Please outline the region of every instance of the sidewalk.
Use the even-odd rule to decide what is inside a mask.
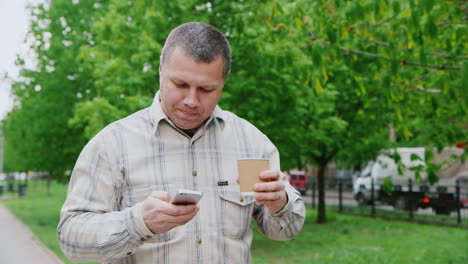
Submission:
[[[63,264],[63,262],[51,251],[40,242],[29,229],[8,210],[4,205],[0,204],[0,263],[5,264],[28,264],[32,263],[37,264]]]

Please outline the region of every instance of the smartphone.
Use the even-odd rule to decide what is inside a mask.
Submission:
[[[176,194],[171,195],[171,200],[169,201],[173,204],[180,205],[197,204],[202,197],[203,193],[199,191],[180,189],[179,189],[174,193]]]

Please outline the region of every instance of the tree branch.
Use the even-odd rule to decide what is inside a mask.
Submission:
[[[424,54],[432,56],[441,57],[449,59],[456,58],[456,59],[467,60],[468,58],[468,57],[464,56],[454,56],[456,57],[451,56],[436,52],[424,52]],[[368,41],[384,46],[391,46],[391,44],[387,42],[379,41],[380,40],[365,39]],[[402,47],[396,46],[394,47],[397,49],[407,51],[411,53],[415,51],[414,50]],[[358,34],[358,36],[362,37],[362,36]]]
[[[368,25],[371,27],[375,27],[385,25],[385,26],[389,26],[388,24],[384,24],[387,22],[395,18],[399,14],[395,14],[391,16],[376,23]],[[351,26],[347,29],[351,31],[352,30],[355,28],[365,27],[363,26],[366,24],[362,23],[359,23],[355,26]]]
[[[455,24],[455,25],[462,24],[468,24],[468,22],[466,21],[457,22],[445,21],[446,22],[441,22],[440,25],[444,25]]]
[[[418,63],[404,60],[400,60],[400,63],[404,65],[409,65],[426,67],[431,68],[442,70],[448,69],[455,70],[461,69],[461,67],[459,66],[455,66],[437,65],[431,65]]]
[[[413,86],[413,89],[424,92],[429,93],[438,94],[442,92],[440,90],[432,89],[427,89],[422,86],[418,85],[414,85],[416,86]]]
[[[405,65],[418,66],[432,68],[442,70],[458,70],[462,68],[459,66],[434,65],[423,64],[415,62],[413,62],[405,60],[400,60],[400,64]],[[367,52],[359,50],[354,50],[345,48],[341,46],[338,46],[339,49],[344,51],[350,53],[358,54],[366,56],[371,57],[381,58],[388,61],[392,61],[392,59],[379,54]],[[330,42],[322,40],[315,36],[315,35],[311,34],[311,39],[319,41],[326,45],[332,45]]]
[[[417,77],[410,81],[413,82],[420,80],[424,80],[426,79],[433,74],[439,71],[437,70],[439,69],[435,69],[421,76]]]

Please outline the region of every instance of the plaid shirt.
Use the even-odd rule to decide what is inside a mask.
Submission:
[[[255,220],[260,230],[271,239],[286,240],[295,236],[301,230],[305,217],[305,207],[299,194],[282,174],[288,197],[288,203],[281,211],[273,214],[264,206],[256,203],[253,196],[242,196],[236,181],[238,177],[237,160],[249,158],[269,159],[271,169],[280,170],[278,151],[265,135],[248,122],[216,106],[210,119],[191,137],[175,127],[162,110],[156,93],[156,98],[151,106],[109,125],[94,137],[83,149],[74,168],[70,182],[67,199],[62,208],[60,222],[57,229],[59,242],[64,253],[73,261],[96,261],[108,263],[251,263],[250,247],[252,239],[251,220]],[[192,220],[165,233],[155,235],[145,225],[142,213],[142,201],[153,191],[170,191],[177,188],[200,190],[204,194],[199,204],[200,210]],[[218,184],[227,180],[228,184]]]

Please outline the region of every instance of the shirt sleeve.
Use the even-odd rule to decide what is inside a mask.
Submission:
[[[122,188],[123,178],[117,162],[110,162],[110,158],[102,148],[104,136],[97,135],[81,152],[72,174],[66,200],[61,210],[60,220],[57,230],[58,240],[63,252],[70,260],[78,262],[90,261],[107,262],[134,254],[137,248],[154,235],[146,226],[143,219],[141,202],[129,208],[120,208],[120,201],[122,197]]]
[[[296,236],[302,228],[305,220],[306,212],[305,206],[299,192],[291,186],[285,174],[281,173],[281,180],[285,186],[285,189],[288,200],[287,204],[279,212],[273,213],[265,206],[260,204],[256,204],[254,209],[253,216],[260,231],[270,238],[276,240],[288,240]],[[270,168],[280,171],[279,160],[279,154],[276,148],[270,141],[266,139],[266,145],[265,150],[270,161]]]
[[[286,193],[288,197],[288,201],[284,208],[278,212],[272,214],[267,207],[263,205],[257,204],[254,210],[254,218],[260,231],[270,238],[276,240],[288,240],[296,236],[302,228],[303,224],[305,220],[306,212],[304,204],[299,192],[289,185],[286,185]]]

